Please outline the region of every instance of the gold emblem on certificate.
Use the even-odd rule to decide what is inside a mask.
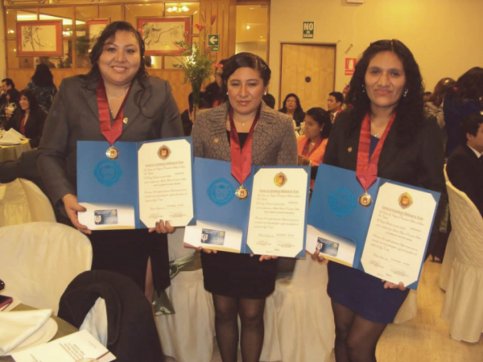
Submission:
[[[158,151],[158,156],[162,159],[164,160],[168,158],[171,152],[169,148],[166,146],[164,145],[160,147]]]
[[[242,185],[241,184],[235,192],[235,195],[240,199],[246,199],[248,195],[248,190]]]
[[[116,159],[118,157],[119,153],[118,149],[116,147],[112,146],[110,146],[106,151],[106,156],[110,159]]]
[[[401,207],[401,208],[405,209],[411,206],[413,202],[412,196],[407,192],[403,192],[399,197],[399,204]]]
[[[286,182],[287,180],[287,176],[282,172],[280,172],[276,174],[274,178],[274,184],[279,187],[283,186]]]
[[[359,202],[361,206],[367,207],[371,204],[372,200],[371,195],[368,193],[366,192],[359,197]]]

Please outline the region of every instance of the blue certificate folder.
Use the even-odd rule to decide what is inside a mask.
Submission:
[[[314,186],[308,213],[307,224],[336,238],[341,243],[324,243],[324,239],[316,248],[327,254],[329,259],[355,268],[364,271],[361,260],[379,189],[386,183],[404,186],[408,189],[424,191],[433,197],[436,205],[439,200],[440,193],[392,181],[382,178],[378,178],[368,191],[373,201],[366,208],[359,203],[359,198],[364,192],[357,179],[354,171],[323,164],[319,166]],[[348,245],[352,244],[354,251],[352,263],[347,263],[333,256],[337,256],[337,248],[343,244]],[[407,286],[414,289],[417,287],[417,282]],[[421,258],[421,267],[424,260],[424,252]],[[432,222],[434,222],[435,206],[432,216]],[[430,233],[428,233],[425,250],[428,242]]]
[[[129,207],[134,208],[134,216],[135,228],[147,228],[140,219],[139,208],[138,160],[138,150],[145,143],[167,141],[174,139],[164,139],[142,142],[116,142],[115,146],[118,151],[118,157],[114,159],[107,158],[106,154],[109,144],[105,141],[77,141],[77,196],[79,202],[101,204],[108,204],[123,205]],[[191,138],[185,138],[191,144]]]
[[[248,197],[245,199],[239,199],[235,194],[239,184],[231,174],[231,162],[195,157],[193,170],[194,180],[194,193],[195,213],[198,221],[199,220],[225,226],[234,230],[240,230],[242,233],[242,244],[240,253],[252,253],[247,244],[247,237],[254,176],[261,166],[253,166],[252,171],[243,184],[248,191]],[[305,244],[301,244],[302,247],[297,257],[305,255]],[[300,185],[301,189],[308,189],[310,177],[307,177],[307,185]],[[278,168],[285,168],[298,167],[300,166],[275,166]],[[302,243],[305,241],[305,235],[303,235]],[[306,167],[306,171],[309,176],[310,172]]]

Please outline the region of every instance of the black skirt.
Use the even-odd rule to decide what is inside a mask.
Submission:
[[[260,299],[265,298],[272,293],[275,287],[275,280],[277,272],[277,260],[267,260],[260,262],[258,255],[252,256],[245,254],[239,254],[223,252],[219,252],[215,254],[202,253],[201,257],[204,279],[204,285],[206,290],[214,294],[237,298],[243,298]]]
[[[110,270],[127,276],[133,279],[144,292],[146,271],[148,257],[151,258],[153,277],[156,290],[163,290],[170,284],[169,271],[169,261],[167,239],[166,234],[149,233],[147,229],[135,229],[131,230],[113,230],[93,231],[89,237],[93,248],[93,261],[92,270]]]

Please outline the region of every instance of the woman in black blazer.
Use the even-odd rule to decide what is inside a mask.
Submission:
[[[381,40],[371,44],[358,62],[350,84],[348,99],[353,108],[341,114],[332,130],[324,158],[324,163],[355,171],[361,184],[361,194],[371,186],[364,182],[376,176],[438,191],[443,188],[443,146],[441,134],[435,119],[424,119],[422,78],[417,64],[410,50],[398,40]],[[376,344],[387,324],[392,322],[408,291],[403,285],[386,282],[363,272],[330,261],[328,267],[329,274],[328,293],[331,298],[336,330],[335,354],[337,362],[350,361],[375,361]],[[365,200],[361,197],[361,205]]]
[[[25,89],[20,92],[19,107],[15,109],[12,117],[8,120],[6,129],[13,128],[25,136],[30,139],[31,148],[34,148],[38,146],[41,137],[46,116],[46,113],[41,109],[35,96],[32,91],[28,89]]]

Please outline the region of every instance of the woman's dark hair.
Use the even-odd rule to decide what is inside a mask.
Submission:
[[[433,104],[439,107],[442,103],[445,96],[447,92],[455,86],[456,82],[452,78],[446,77],[447,78],[442,78],[436,85],[432,94],[431,95],[429,99]]]
[[[271,75],[271,71],[269,67],[263,59],[256,55],[251,53],[246,52],[242,52],[234,55],[227,59],[223,65],[223,71],[222,75],[223,85],[223,92],[226,93],[227,87],[227,82],[230,76],[238,69],[243,67],[247,67],[258,71],[262,79],[265,86],[267,86],[269,82]]]
[[[53,81],[53,76],[48,66],[49,65],[43,64],[45,63],[41,63],[36,66],[36,69],[33,76],[32,77],[32,82],[36,85],[40,87],[55,87],[55,85]]]
[[[19,93],[16,89],[12,88],[6,91],[6,94],[9,98],[9,102],[16,103],[18,104],[19,98]]]
[[[101,77],[98,65],[98,61],[103,51],[103,48],[106,41],[115,36],[118,31],[124,31],[132,33],[137,40],[140,51],[140,67],[135,77],[141,79],[147,77],[147,73],[145,67],[145,62],[144,58],[145,48],[144,41],[139,33],[130,23],[123,21],[116,21],[106,26],[99,37],[97,39],[89,55],[92,67],[88,75],[97,78]]]
[[[322,139],[328,138],[332,127],[332,125],[329,112],[328,112],[322,108],[318,107],[314,107],[305,112],[306,117],[307,115],[314,119],[318,124],[322,127],[321,134]]]
[[[27,98],[28,99],[30,112],[33,113],[38,111],[41,110],[40,106],[36,97],[34,93],[29,89],[24,89],[19,92],[19,99],[23,96]]]
[[[476,101],[481,101],[483,97],[483,68],[479,67],[473,67],[460,76],[456,82],[454,90],[459,97],[463,99],[475,100]]]
[[[295,98],[296,102],[296,108],[294,112],[295,113],[299,112],[303,112],[303,109],[301,105],[300,98],[294,93],[288,93],[284,99],[282,104],[282,108],[280,110],[281,112],[286,113],[287,111],[286,104],[288,99],[291,97]]]
[[[353,132],[362,121],[366,114],[370,112],[370,102],[365,89],[365,76],[369,64],[376,54],[387,51],[392,52],[399,58],[402,63],[406,79],[405,89],[398,103],[395,108],[396,118],[393,126],[398,136],[398,144],[404,144],[410,141],[413,135],[419,128],[424,119],[424,109],[423,96],[424,90],[421,73],[412,53],[401,41],[393,39],[391,40],[381,40],[371,43],[369,47],[365,50],[361,58],[357,63],[350,84],[350,89],[347,98],[348,103],[353,106],[353,125],[352,130]]]

